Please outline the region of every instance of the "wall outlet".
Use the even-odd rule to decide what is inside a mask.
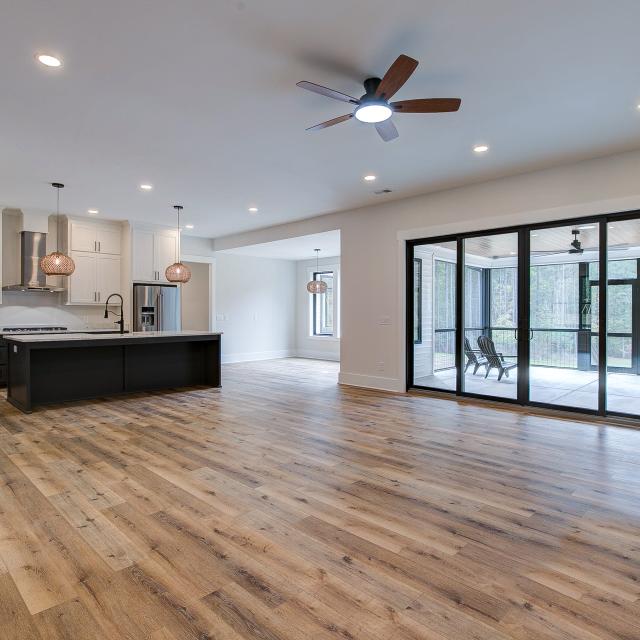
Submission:
[[[385,365],[384,361],[379,361],[376,366],[377,371],[382,372],[385,370]]]

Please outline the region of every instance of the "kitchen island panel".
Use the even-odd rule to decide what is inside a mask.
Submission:
[[[61,351],[57,349],[39,349],[31,351],[31,403],[35,405],[55,403],[65,399],[71,395],[75,399],[88,399],[100,396],[117,394],[123,391],[123,367],[124,351],[123,347],[106,348],[100,347],[84,347]]]
[[[125,383],[127,390],[134,391],[155,388],[166,388],[206,384],[212,386],[220,386],[219,351],[220,341],[211,342],[172,342],[168,343],[132,344],[126,346],[125,373]]]
[[[34,406],[69,401],[111,396],[123,393],[196,386],[220,387],[221,337],[219,333],[197,332],[150,332],[146,334],[129,334],[113,336],[95,335],[6,337],[9,355],[9,375],[7,400],[24,412],[30,412]]]

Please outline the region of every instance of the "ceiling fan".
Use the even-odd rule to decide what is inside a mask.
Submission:
[[[583,254],[584,250],[580,241],[578,237],[581,230],[575,229],[571,231],[575,238],[570,242],[571,247],[568,251],[569,254]]]
[[[584,248],[583,250],[582,244],[579,239],[580,231],[579,229],[574,229],[570,232],[574,235],[573,239],[570,243],[568,249],[564,250],[552,250],[532,251],[531,254],[536,256],[553,255],[565,253],[572,254],[580,254],[584,253]]]
[[[373,124],[381,138],[386,142],[399,137],[397,129],[390,119],[393,113],[436,113],[457,111],[462,103],[460,98],[443,98],[417,99],[389,102],[392,97],[406,82],[418,66],[418,61],[406,55],[400,55],[387,71],[382,79],[375,77],[369,78],[364,81],[365,94],[359,99],[311,82],[303,81],[296,83],[299,87],[355,106],[354,111],[308,128],[307,131],[320,130],[354,118],[362,122]]]
[[[555,255],[564,253],[581,255],[585,251],[579,238],[580,233],[580,229],[572,229],[573,239],[570,243],[570,248],[566,250],[555,250],[531,251],[532,255],[538,256],[551,255]],[[629,247],[629,243],[619,243],[617,244],[610,244],[608,248],[611,249],[625,249]],[[590,250],[598,250],[596,248]]]

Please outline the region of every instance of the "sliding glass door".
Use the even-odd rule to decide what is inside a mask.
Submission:
[[[439,390],[456,391],[456,276],[457,258],[455,241],[415,246],[412,259],[413,311],[412,343],[413,365],[412,385],[421,386]]]
[[[640,243],[640,219],[609,222],[607,232],[607,327],[606,410],[635,415],[640,415],[640,260],[637,248]]]
[[[640,212],[624,215],[596,216],[588,220],[567,221],[550,225],[532,225],[481,233],[462,234],[409,243],[407,256],[408,292],[408,386],[600,414],[640,415]]]
[[[592,223],[536,229],[530,232],[529,307],[529,399],[534,402],[556,406],[598,410],[599,375],[593,361],[594,353],[597,361],[598,341],[598,281],[592,266],[598,266],[599,254],[599,224]]]
[[[492,397],[518,399],[518,334],[519,330],[518,313],[518,233],[508,233],[470,237],[463,240],[464,260],[464,337],[462,347],[464,354],[464,366],[460,389],[470,394]]]

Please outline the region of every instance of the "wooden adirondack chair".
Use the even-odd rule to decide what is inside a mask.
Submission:
[[[473,374],[475,375],[480,366],[486,366],[488,363],[487,359],[483,356],[474,351],[471,347],[469,340],[465,336],[464,341],[464,350],[467,361],[464,370],[465,373],[469,367],[473,364],[474,366]]]
[[[498,382],[502,379],[503,375],[509,376],[509,370],[517,368],[517,363],[509,363],[505,361],[502,353],[497,353],[493,340],[486,336],[478,336],[478,345],[482,354],[487,359],[487,364],[485,378],[487,378],[489,373],[492,368],[498,369]]]

